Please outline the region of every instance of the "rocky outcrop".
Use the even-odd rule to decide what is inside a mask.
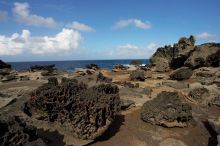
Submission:
[[[203,44],[196,47],[195,48],[195,49],[190,55],[187,59],[184,64],[186,66],[188,66],[194,69],[194,68],[205,67],[213,66],[214,67],[219,67],[220,65],[220,44],[218,43],[206,43],[208,44]]]
[[[182,102],[177,92],[166,92],[164,91],[157,95],[157,97],[150,101],[148,101],[142,106],[141,113],[141,119],[146,122],[153,124],[160,125],[166,127],[183,127],[187,126],[187,122],[189,122],[192,118],[192,109],[190,105]]]
[[[130,75],[130,80],[135,81],[145,81],[145,74],[143,70],[137,70],[133,71]]]
[[[46,66],[39,65],[35,65],[30,67],[31,71],[38,71],[45,70],[49,71],[50,70],[54,70],[55,68],[54,69],[55,65],[53,64],[51,65],[44,65]]]
[[[98,65],[94,64],[93,64],[86,65],[86,68],[96,70],[100,69],[100,67]]]
[[[215,67],[219,67],[220,65],[220,43],[208,43],[196,46],[195,45],[195,39],[192,35],[188,38],[184,38],[186,37],[181,38],[177,43],[172,46],[167,46],[159,48],[157,50],[150,59],[151,68],[155,71],[164,72],[168,71],[171,69],[176,69],[185,66],[187,66],[193,69],[201,67],[211,67],[209,66]]]
[[[183,67],[179,68],[175,70],[170,74],[170,78],[173,80],[183,80],[188,79],[192,76],[193,72],[190,68],[186,67]]]
[[[155,69],[155,71],[159,71],[158,70],[162,72],[167,71],[170,69],[175,69],[183,66],[189,55],[194,49],[195,39],[193,36],[188,37],[190,38],[184,38],[186,37],[181,38],[177,43],[172,46],[167,46],[159,48],[157,50],[150,59],[151,67],[152,65]]]
[[[30,67],[30,70],[33,72],[37,71],[41,71],[41,75],[44,76],[53,76],[57,74],[57,69],[56,69],[54,64],[50,65],[44,65],[46,66],[39,65],[35,65]]]
[[[121,64],[117,64],[113,66],[113,70],[127,70],[128,68],[128,67]]]
[[[0,69],[6,69],[4,68],[11,69],[11,65],[6,63],[1,60],[0,61]]]
[[[81,83],[77,83],[77,81],[66,80],[66,79],[59,84],[54,77],[47,83],[37,89],[31,94],[32,98],[25,104],[24,111],[27,115],[31,116],[36,119],[50,122],[54,122],[60,125],[64,128],[69,130],[75,136],[81,139],[94,139],[99,136],[103,134],[103,133],[113,121],[116,115],[120,109],[120,104],[119,91],[118,87],[108,84],[103,84],[95,86],[88,88],[85,84]]]
[[[40,138],[38,138],[36,128],[32,126],[28,126],[23,120],[18,117],[7,117],[3,118],[3,116],[1,116],[0,123],[1,130],[0,133],[0,145],[3,146],[10,146],[14,145],[19,146],[27,146],[25,145],[32,146],[46,146],[46,143]]]

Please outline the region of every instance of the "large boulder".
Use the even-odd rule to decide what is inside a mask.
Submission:
[[[0,145],[3,146],[27,146],[25,145],[32,146],[46,146],[46,144],[42,139],[38,138],[37,131],[37,129],[36,128],[32,126],[28,126],[21,118],[12,116],[7,117],[1,116],[0,121]]]
[[[193,72],[190,68],[186,67],[182,67],[178,69],[177,69],[170,74],[170,78],[173,80],[181,80],[188,79],[192,76]]]
[[[146,122],[157,125],[160,125],[166,127],[183,127],[187,126],[187,122],[189,122],[192,118],[192,109],[190,105],[186,103],[182,102],[177,92],[167,92],[163,91],[157,95],[157,97],[150,101],[148,101],[142,106],[141,113],[141,119]]]
[[[2,69],[6,68],[11,69],[11,65],[6,63],[1,60],[0,61],[0,69]]]
[[[203,44],[196,47],[194,51],[193,51],[185,62],[185,66],[188,66],[192,68],[197,68],[206,66],[207,67],[211,66],[215,67],[219,67],[220,65],[220,43],[206,43],[208,44]]]
[[[130,75],[130,80],[135,81],[135,80],[138,81],[145,81],[145,74],[143,70],[137,70],[133,71]]]
[[[94,139],[99,136],[103,134],[108,127],[113,121],[121,108],[120,105],[119,91],[118,87],[110,84],[102,84],[88,88],[85,84],[81,83],[77,83],[77,81],[67,80],[66,79],[59,84],[56,82],[55,78],[51,78],[49,83],[45,84],[37,89],[32,93],[32,97],[26,104],[25,102],[24,111],[27,115],[31,116],[36,119],[56,123],[65,129],[67,129],[75,136],[81,139]]]

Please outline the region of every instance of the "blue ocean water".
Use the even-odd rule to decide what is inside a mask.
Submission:
[[[28,69],[31,67],[29,66],[38,65],[46,65],[55,64],[55,66],[56,68],[68,71],[72,71],[76,68],[86,68],[84,67],[88,64],[97,64],[99,67],[108,69],[112,69],[113,66],[117,64],[121,64],[126,65],[131,64],[129,63],[133,60],[127,59],[129,60],[83,60],[65,61],[45,61],[27,62],[9,62],[12,66],[13,69],[18,70]],[[147,59],[141,59],[142,64],[148,64],[149,62],[149,60]]]

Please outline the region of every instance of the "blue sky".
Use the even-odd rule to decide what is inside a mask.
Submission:
[[[157,48],[166,44],[174,44],[180,37],[184,36],[195,35],[197,39],[197,45],[210,41],[220,42],[220,12],[219,8],[220,2],[219,0],[151,0],[63,0],[32,0],[26,1],[0,0],[0,58],[7,61],[24,61],[47,60],[79,60],[102,59],[122,59],[149,58]]]

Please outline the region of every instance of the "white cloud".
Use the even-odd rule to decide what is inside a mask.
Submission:
[[[122,45],[118,46],[114,49],[108,52],[107,54],[109,54],[110,58],[125,59],[132,59],[145,58],[149,58],[155,51],[158,46],[158,45],[154,43],[152,43],[148,44],[149,45],[143,47],[130,44]]]
[[[199,34],[198,33],[197,38],[206,40],[210,40],[216,37],[216,35],[205,32]]]
[[[151,28],[151,24],[148,22],[143,22],[142,20],[136,19],[128,19],[126,20],[121,20],[117,22],[116,23],[113,27],[113,28],[117,29],[126,27],[130,25],[133,25],[139,28],[144,29],[150,29]]]
[[[33,14],[30,13],[29,8],[29,4],[25,2],[26,3],[20,3],[16,2],[15,4],[14,2],[14,8],[12,9],[14,17],[15,17],[16,21],[20,23],[24,23],[28,25],[38,26],[49,27],[55,27],[56,25],[56,23],[54,19],[50,17],[44,17]]]
[[[6,11],[0,11],[0,22],[3,21],[5,21],[6,20],[8,15]]]
[[[76,21],[72,22],[72,23],[67,25],[67,27],[81,31],[88,32],[95,32],[95,29],[90,26],[87,25]]]
[[[24,52],[29,52],[33,54],[37,54],[46,55],[51,54],[66,53],[74,50],[78,48],[81,40],[81,36],[80,33],[72,29],[67,29],[63,28],[62,31],[51,37],[49,36],[31,36],[31,32],[28,30],[23,30],[21,34],[15,33],[13,34],[9,37],[2,35],[0,35],[0,55],[16,55],[21,54]]]

